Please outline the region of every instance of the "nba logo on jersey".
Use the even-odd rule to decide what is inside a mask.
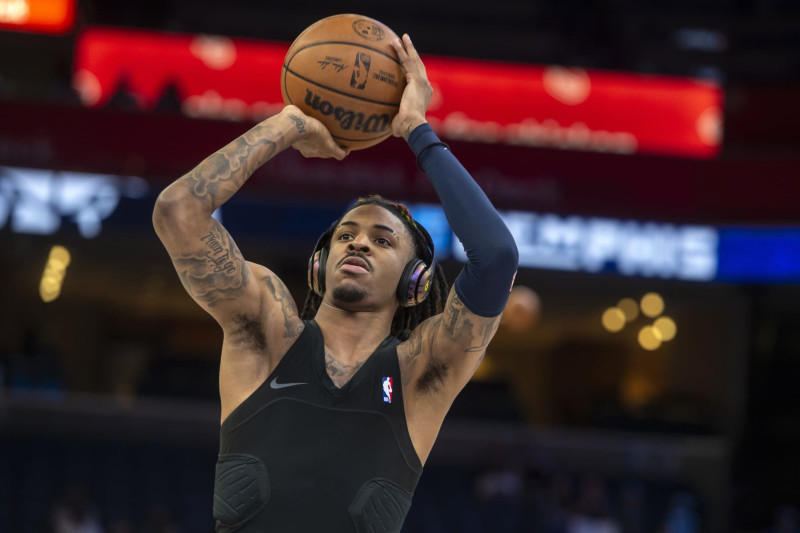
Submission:
[[[392,399],[393,385],[393,381],[392,377],[383,377],[382,380],[383,402],[386,403],[391,403]]]

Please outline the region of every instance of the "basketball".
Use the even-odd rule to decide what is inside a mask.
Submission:
[[[385,25],[371,18],[354,14],[341,14],[322,19],[304,30],[291,45],[284,60],[281,73],[281,87],[284,103],[295,105],[308,115],[321,121],[329,130],[337,143],[352,150],[363,149],[381,142],[391,135],[391,122],[397,111],[407,81],[395,51],[390,42],[398,36]]]

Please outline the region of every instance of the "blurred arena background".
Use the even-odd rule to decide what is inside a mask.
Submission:
[[[438,130],[506,217],[520,248],[522,264],[503,324],[476,376],[455,403],[425,469],[404,532],[800,532],[800,146],[800,4],[795,0],[532,0],[525,2],[290,2],[183,0],[0,0],[0,525],[0,532],[211,532],[211,506],[218,431],[217,375],[221,331],[185,294],[149,222],[157,192],[207,155],[280,107],[279,64],[290,42],[310,23],[334,13],[361,12],[413,37],[438,92],[430,113]],[[406,202],[436,237],[437,251],[451,281],[461,266],[459,249],[408,149],[394,138],[339,162],[307,160],[288,152],[265,166],[219,214],[247,258],[273,268],[301,302],[305,291],[305,264],[316,238],[354,197],[374,192]]]

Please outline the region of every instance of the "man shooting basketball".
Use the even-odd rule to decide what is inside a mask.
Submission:
[[[220,368],[221,444],[217,463],[213,511],[218,531],[342,532],[399,531],[411,503],[411,497],[449,406],[473,374],[497,328],[517,266],[517,249],[509,232],[483,192],[426,123],[425,115],[432,93],[422,61],[407,35],[393,44],[408,79],[392,129],[393,135],[405,138],[434,185],[449,222],[467,250],[468,261],[449,293],[427,232],[412,219],[405,207],[374,196],[361,200],[321,236],[309,262],[309,294],[300,314],[283,282],[267,268],[246,261],[223,226],[210,215],[234,194],[257,168],[291,145],[307,157],[345,158],[346,154],[319,122],[290,105],[212,155],[161,193],[154,209],[154,225],[187,291],[224,329]]]

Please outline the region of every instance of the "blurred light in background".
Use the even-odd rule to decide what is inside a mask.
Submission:
[[[660,334],[663,341],[667,342],[671,340],[676,336],[677,330],[676,324],[672,318],[665,316],[661,316],[654,322],[653,326]]]
[[[51,250],[40,282],[39,292],[41,297],[44,302],[51,302],[58,298],[61,292],[62,287],[67,268],[71,260],[70,252],[64,247],[59,245],[54,245]]]
[[[651,351],[658,349],[661,345],[663,340],[659,331],[652,326],[645,326],[639,331],[638,338],[640,346],[645,349]]]
[[[73,28],[75,19],[75,0],[0,0],[0,28],[39,33],[61,34],[67,32]]]
[[[541,313],[541,303],[538,294],[527,286],[520,285],[514,287],[511,291],[505,309],[501,318],[501,324],[515,332],[522,332],[531,328],[537,323]]]
[[[60,230],[64,219],[74,222],[83,238],[95,238],[102,230],[102,222],[116,210],[122,197],[141,199],[149,189],[148,183],[140,177],[124,177],[92,173],[64,172],[14,167],[0,167],[0,229],[9,224],[13,232],[44,235],[53,234]]]
[[[659,294],[651,292],[644,295],[641,300],[641,309],[643,314],[648,317],[653,318],[661,314],[664,310],[664,302],[662,298]]]
[[[715,228],[708,226],[689,225],[683,226],[606,218],[594,218],[516,211],[502,211],[501,215],[516,241],[519,251],[519,266],[560,270],[593,272],[616,271],[624,275],[682,279],[697,281],[707,281],[715,278],[717,270],[717,256],[718,234]],[[466,255],[460,242],[456,238],[452,242],[452,253],[455,258],[465,262]]]
[[[619,307],[610,307],[602,314],[602,323],[605,329],[611,332],[618,332],[622,330],[626,323],[626,315]]]
[[[800,228],[735,228],[692,225],[681,226],[606,218],[587,218],[575,216],[561,216],[524,211],[507,210],[500,211],[520,250],[520,267],[589,272],[617,272],[623,275],[669,278],[697,281],[756,282],[800,282]],[[466,256],[459,240],[452,234],[441,206],[434,204],[411,204],[408,209],[426,228],[430,227],[439,260],[452,257],[465,262]]]

